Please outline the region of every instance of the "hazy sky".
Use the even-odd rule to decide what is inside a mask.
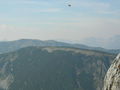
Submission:
[[[104,38],[108,38],[120,34],[120,0],[0,0],[0,40],[10,40],[24,38],[29,38],[45,40],[49,39],[53,39],[76,40],[80,40],[84,38],[91,37]],[[68,3],[69,4],[73,5],[70,7],[68,7]]]

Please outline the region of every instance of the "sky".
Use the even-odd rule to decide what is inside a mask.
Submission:
[[[0,0],[0,40],[12,40],[21,39],[25,38],[28,39],[53,40],[62,40],[79,41],[90,37],[101,38],[110,38],[117,35],[120,35],[120,0]],[[68,4],[71,4],[71,7],[68,6]]]

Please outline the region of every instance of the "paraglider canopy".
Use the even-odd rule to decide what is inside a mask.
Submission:
[[[69,7],[71,7],[71,4],[68,4]]]

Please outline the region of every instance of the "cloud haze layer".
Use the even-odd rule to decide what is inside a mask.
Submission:
[[[102,38],[109,38],[116,35],[120,34],[120,8],[119,3],[120,5],[120,0],[109,0],[103,1],[105,0],[67,0],[69,1],[63,0],[58,0],[60,1],[54,0],[3,0],[5,1],[1,1],[0,6],[0,40],[13,40],[23,38],[29,38],[45,40],[52,39],[76,40],[81,40],[85,38],[91,37]],[[70,7],[68,7],[68,3],[69,4],[73,5]]]

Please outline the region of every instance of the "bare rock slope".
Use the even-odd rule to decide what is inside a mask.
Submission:
[[[104,82],[104,90],[120,90],[120,53],[115,59],[109,69],[105,77]]]

